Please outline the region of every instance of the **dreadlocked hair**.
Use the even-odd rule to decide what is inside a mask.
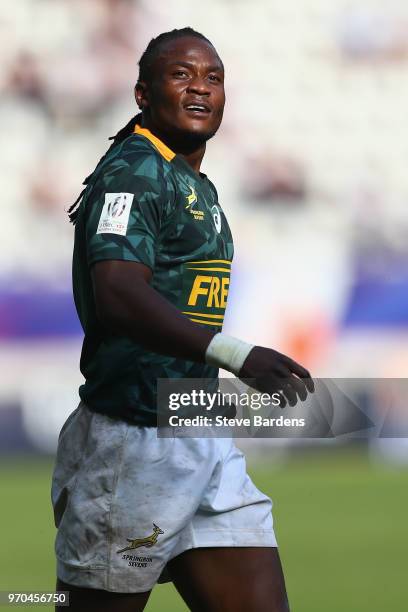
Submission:
[[[86,177],[82,183],[85,186],[73,204],[69,207],[67,211],[70,222],[75,225],[77,219],[79,207],[90,180],[94,174],[96,169],[100,167],[114,147],[133,133],[137,123],[141,121],[141,112],[133,117],[124,127],[119,130],[115,136],[109,137],[109,140],[113,140],[113,142],[105,153],[100,159],[94,171]]]
[[[204,35],[190,27],[185,27],[180,29],[175,29],[161,34],[151,40],[141,57],[138,63],[139,67],[139,73],[138,82],[143,81],[147,83],[151,82],[153,75],[152,67],[161,45],[170,41],[185,37],[194,37],[205,41],[212,46],[212,43]],[[133,133],[136,125],[141,123],[142,113],[138,113],[137,115],[133,116],[127,124],[117,132],[116,136],[111,136],[108,140],[113,140],[112,144],[101,158],[93,172],[85,178],[82,184],[85,186],[73,204],[69,207],[67,211],[70,222],[75,225],[77,219],[79,207],[88,185],[95,172],[103,163],[113,148]]]

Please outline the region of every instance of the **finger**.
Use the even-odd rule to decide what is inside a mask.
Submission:
[[[279,390],[275,391],[274,394],[277,394],[279,397],[279,403],[277,407],[281,408],[282,409],[286,407],[287,403],[287,401],[284,394],[283,388],[280,386]]]
[[[288,378],[289,374],[286,369],[285,377],[264,376],[256,379],[254,387],[259,391],[269,394],[270,396],[277,395],[279,396],[279,408],[283,408],[287,405],[287,401],[283,393],[283,387],[286,379]]]
[[[286,356],[285,355],[283,360],[286,366],[295,374],[299,377],[302,378],[311,378],[311,376],[307,369],[302,366],[292,359]]]
[[[298,378],[303,379],[307,389],[312,393],[314,390],[314,382],[309,371],[305,368],[290,358],[285,356],[284,360],[287,365],[291,371],[291,372],[295,374]]]
[[[312,377],[308,378],[303,379],[307,389],[310,393],[313,393],[315,390],[315,386],[314,381]]]
[[[297,395],[291,383],[285,382],[286,383],[282,383],[282,387],[283,395],[287,398],[289,405],[293,407],[297,404]]]
[[[292,376],[289,382],[295,390],[301,401],[305,401],[307,397],[307,390],[306,386],[305,381],[295,376]]]
[[[292,377],[303,384],[307,395],[307,391],[311,393],[313,393],[315,389],[314,382],[312,378],[305,378],[295,377],[296,376]],[[305,398],[301,398],[302,400],[306,399],[306,396]]]
[[[285,397],[290,406],[295,406],[297,402],[297,392],[295,378],[291,373],[286,366],[281,363],[279,364],[275,364],[273,371],[273,376],[267,377],[264,379],[269,387],[269,391],[274,388],[279,390],[279,394],[281,397]],[[279,407],[284,408],[283,403],[281,402]],[[286,407],[286,400],[285,405]]]

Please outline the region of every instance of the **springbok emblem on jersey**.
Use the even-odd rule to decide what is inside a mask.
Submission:
[[[157,542],[159,535],[164,533],[164,531],[160,529],[157,525],[153,523],[153,533],[149,536],[142,538],[131,539],[127,538],[129,545],[117,551],[117,554],[122,553],[126,551],[135,549],[141,547],[150,547],[154,546]]]
[[[197,201],[197,195],[194,188],[190,186],[189,187],[192,193],[187,196],[186,195],[187,205],[184,207],[187,209],[192,208],[193,206]]]

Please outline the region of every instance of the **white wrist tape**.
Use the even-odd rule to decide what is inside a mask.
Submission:
[[[249,353],[255,345],[250,344],[233,337],[221,333],[217,333],[208,345],[205,355],[205,360],[207,364],[222,368],[227,370],[238,376],[239,373]]]

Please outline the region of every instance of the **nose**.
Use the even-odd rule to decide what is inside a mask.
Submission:
[[[196,93],[200,95],[210,95],[210,89],[208,83],[205,78],[195,75],[191,80],[188,87],[188,91]]]

